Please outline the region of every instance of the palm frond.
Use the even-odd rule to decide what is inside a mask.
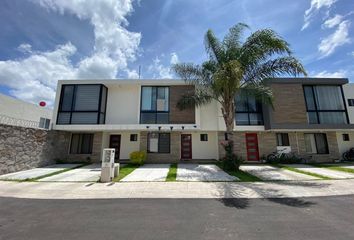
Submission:
[[[209,29],[205,35],[204,43],[205,45],[206,51],[209,55],[210,59],[216,62],[221,63],[225,60],[225,54],[224,49],[222,44],[214,34],[212,30]]]
[[[307,74],[303,66],[296,58],[291,56],[281,57],[275,59],[269,60],[257,66],[251,66],[245,73],[243,78],[243,82],[254,82],[252,83],[260,82],[267,78],[272,78],[285,75],[290,75],[297,76],[302,74],[306,76]]]
[[[243,91],[247,92],[247,96],[248,95],[255,97],[255,99],[264,104],[273,106],[273,103],[274,99],[273,94],[271,88],[267,86],[262,82],[258,83],[252,83],[248,84],[242,88],[242,92]]]
[[[244,30],[249,29],[249,25],[242,23],[238,23],[229,29],[229,31],[224,38],[222,43],[225,47],[227,55],[229,59],[229,60],[234,59],[236,59],[237,55],[236,53],[238,53],[241,46],[242,46],[241,42],[241,38],[244,31]]]
[[[213,98],[214,97],[210,95],[205,92],[196,90],[197,91],[193,94],[185,94],[181,97],[177,103],[177,108],[181,110],[183,110],[187,108],[192,108],[195,106],[199,106],[207,104],[211,102]]]
[[[202,68],[198,65],[191,63],[179,63],[172,65],[172,67],[171,67],[176,74],[185,81],[190,84],[202,84],[204,80],[204,76]]]

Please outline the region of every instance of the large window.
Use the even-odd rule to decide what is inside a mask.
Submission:
[[[304,92],[307,110],[308,122],[311,124],[324,124],[322,123],[331,124],[347,124],[347,118],[343,98],[341,86],[325,86],[304,86]]]
[[[71,155],[72,154],[90,154],[92,153],[93,139],[93,134],[72,134],[70,150]]]
[[[169,87],[155,87],[145,86],[141,88],[141,104],[140,123],[147,124],[158,124],[160,123],[165,124],[169,123]]]
[[[85,84],[81,85],[63,85],[62,88],[57,120],[57,124],[104,124],[105,122],[106,103],[107,93],[107,89],[105,86],[97,84]]]
[[[235,100],[236,110],[236,125],[263,125],[263,121],[262,108],[261,103],[254,98],[256,97],[249,95],[246,91],[242,91],[236,96]]]
[[[170,134],[168,133],[148,133],[148,142],[147,140],[148,147],[147,145],[148,152],[153,153],[170,153]]]
[[[313,133],[309,134],[304,134],[305,138],[306,151],[307,153],[322,154],[327,154],[329,153],[327,139],[326,134],[322,133],[318,133],[312,134]]]

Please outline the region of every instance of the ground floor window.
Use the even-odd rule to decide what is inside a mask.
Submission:
[[[278,133],[276,134],[277,140],[277,146],[290,146],[289,142],[289,138],[288,133]]]
[[[350,141],[349,134],[342,134],[343,141]]]
[[[70,150],[71,155],[72,154],[90,154],[92,153],[93,139],[93,134],[72,134]]]
[[[208,141],[208,134],[200,134],[200,141]]]
[[[153,153],[170,153],[170,133],[148,133],[148,139],[147,143],[149,145],[147,146],[148,152]]]
[[[304,134],[305,138],[306,152],[310,153],[321,154],[327,154],[329,153],[327,139],[326,134],[322,133],[314,133],[316,134],[310,133],[312,134]]]

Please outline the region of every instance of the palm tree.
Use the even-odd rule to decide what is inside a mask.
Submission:
[[[302,74],[306,75],[306,72],[300,61],[293,57],[288,43],[280,37],[277,33],[270,29],[262,29],[253,33],[243,42],[241,41],[243,32],[250,27],[243,23],[239,23],[231,28],[222,41],[217,38],[212,30],[208,30],[205,35],[205,46],[209,59],[200,65],[189,63],[179,63],[172,66],[175,73],[188,83],[195,85],[196,88],[194,93],[184,95],[180,100],[177,105],[180,109],[208,104],[214,100],[220,103],[222,115],[226,126],[226,133],[231,135],[234,128],[235,116],[235,96],[242,90],[246,90],[248,95],[253,95],[258,100],[263,103],[272,105],[273,100],[272,91],[266,85],[264,80],[287,74],[296,76]]]

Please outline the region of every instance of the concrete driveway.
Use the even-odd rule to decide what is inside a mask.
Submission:
[[[62,173],[44,178],[43,178],[38,181],[49,182],[96,182],[100,179],[101,171],[101,164],[95,163],[96,164],[92,164],[79,168],[75,169]]]
[[[177,172],[177,176],[176,180],[179,181],[232,181],[239,180],[239,179],[226,173],[217,166],[213,164],[178,164]]]
[[[354,174],[349,173],[325,168],[317,167],[309,165],[301,164],[291,164],[293,165],[288,165],[290,166],[298,169],[304,171],[317,174],[331,178],[336,179],[345,179],[354,178]],[[349,168],[352,168],[352,166],[349,166]]]
[[[241,165],[240,169],[263,180],[273,181],[286,180],[314,180],[319,179],[319,178],[308,175],[303,174],[287,170],[267,165],[258,164],[256,165]]]
[[[146,164],[136,169],[131,173],[122,179],[121,182],[125,182],[144,181],[165,181],[170,167],[170,164]]]
[[[81,164],[55,164],[57,165],[53,165],[44,167],[36,168],[28,170],[11,173],[3,175],[0,176],[0,180],[23,180],[37,178],[46,175],[54,173],[62,170],[74,168],[79,166]]]

